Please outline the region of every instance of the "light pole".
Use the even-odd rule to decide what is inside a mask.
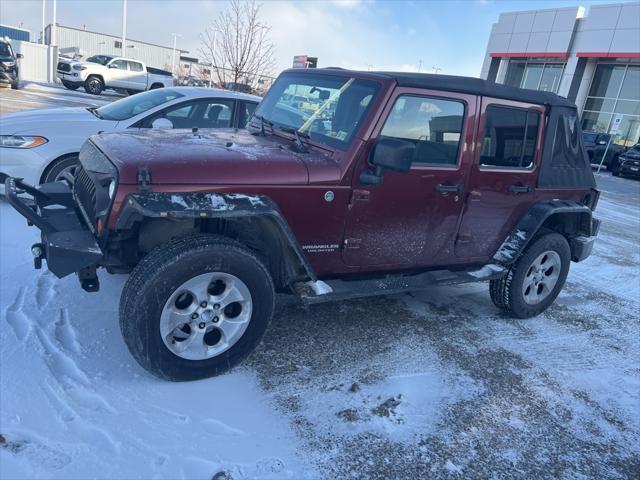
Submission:
[[[122,56],[126,56],[125,47],[126,38],[127,18],[127,0],[123,0],[122,26],[122,35],[121,44]]]
[[[50,45],[55,47],[57,40],[56,36],[57,32],[57,0],[53,0],[53,17],[51,34]]]
[[[172,72],[175,76],[175,55],[177,39],[178,37],[182,37],[182,35],[175,33],[170,33],[173,37],[173,41],[172,60]]]
[[[45,42],[45,25],[46,5],[46,0],[42,0],[42,8],[41,29],[41,42],[44,46]]]

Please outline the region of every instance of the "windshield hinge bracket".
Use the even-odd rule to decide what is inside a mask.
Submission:
[[[139,187],[138,189],[140,193],[150,192],[151,177],[149,172],[146,167],[140,167],[138,170],[137,179]]]

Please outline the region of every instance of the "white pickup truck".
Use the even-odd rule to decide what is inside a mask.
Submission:
[[[170,72],[149,67],[140,61],[126,58],[107,55],[96,55],[88,58],[84,61],[78,61],[59,58],[57,66],[57,76],[67,89],[76,90],[82,85],[87,93],[98,95],[106,88],[124,90],[131,94],[151,89],[175,86],[175,79]]]

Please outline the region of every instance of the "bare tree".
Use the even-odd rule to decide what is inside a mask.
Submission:
[[[273,72],[275,66],[274,47],[269,38],[270,27],[259,20],[260,6],[253,0],[230,0],[228,9],[222,12],[216,20],[200,35],[201,45],[199,52],[204,61],[211,64],[215,75],[220,85],[226,85],[234,90],[243,84],[254,87],[260,78]]]

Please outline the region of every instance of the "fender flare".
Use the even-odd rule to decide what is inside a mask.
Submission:
[[[552,200],[533,204],[509,234],[493,256],[493,261],[503,265],[509,265],[515,262],[546,222],[553,216],[559,214],[575,215],[578,219],[575,231],[570,235],[589,237],[597,235],[600,221],[593,218],[591,209],[586,205],[573,201]]]
[[[278,235],[280,244],[288,251],[289,255],[283,255],[289,277],[295,277],[295,272],[303,272],[311,281],[317,281],[317,277],[288,223],[275,203],[268,196],[225,193],[185,192],[175,193],[149,192],[140,192],[127,195],[125,205],[115,225],[116,230],[127,230],[132,228],[136,222],[140,222],[146,218],[187,219],[258,219],[268,225]]]

